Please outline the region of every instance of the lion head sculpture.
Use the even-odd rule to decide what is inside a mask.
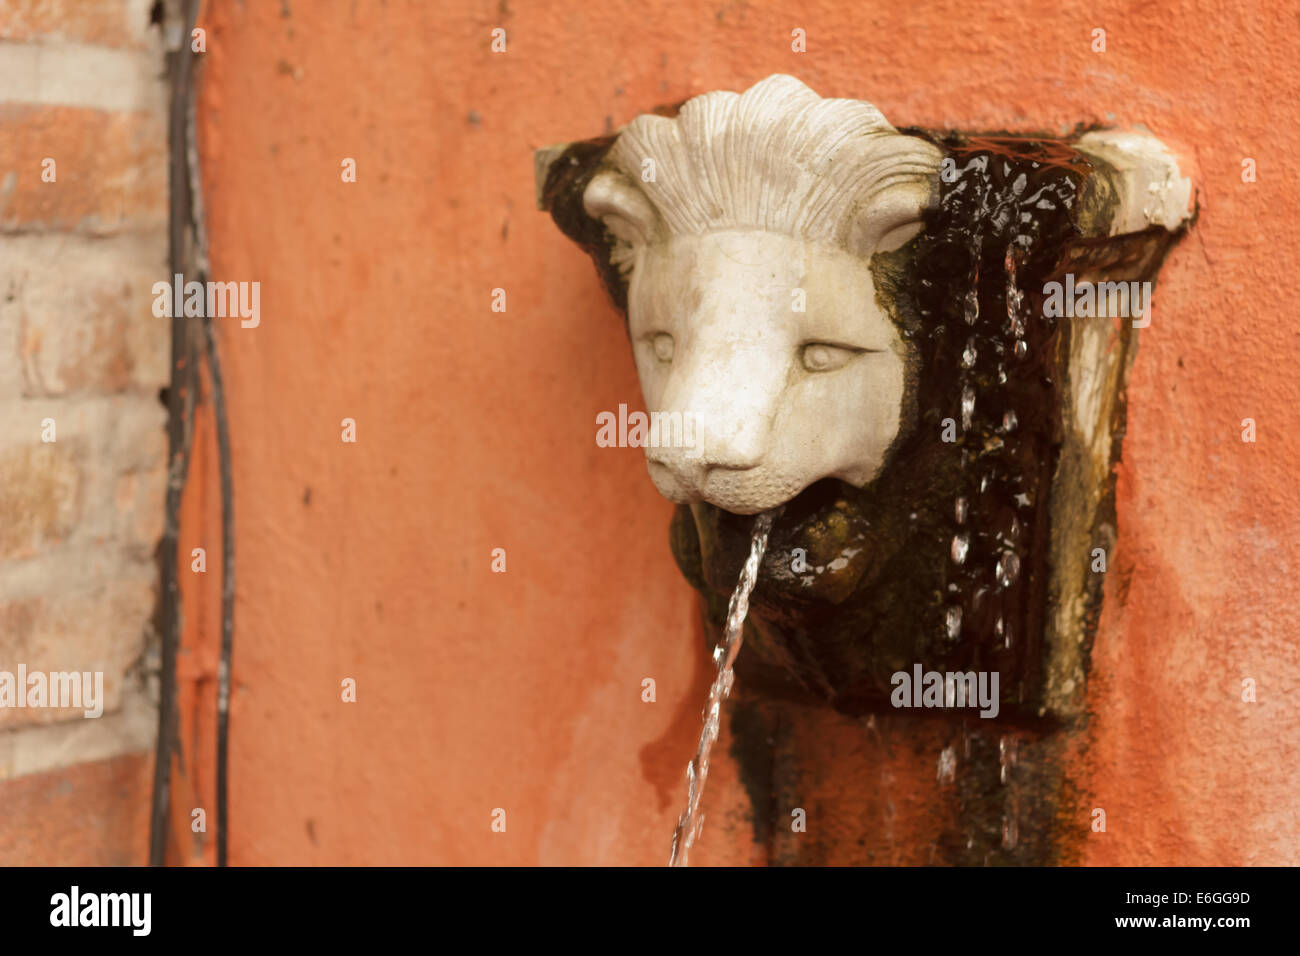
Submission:
[[[610,258],[626,283],[629,330],[646,406],[652,415],[680,416],[694,424],[693,442],[647,448],[649,472],[660,493],[677,503],[707,502],[732,513],[753,514],[784,503],[820,479],[837,478],[859,488],[874,479],[913,414],[906,406],[909,369],[916,364],[878,293],[870,266],[873,255],[896,249],[919,233],[942,153],[926,140],[899,134],[870,103],[820,97],[793,77],[777,75],[740,94],[714,91],[687,102],[675,118],[641,115],[624,130],[582,196],[585,210],[617,239]]]
[[[738,676],[767,695],[827,701],[846,714],[888,709],[892,675],[921,663],[929,671],[993,671],[1001,674],[1002,714],[1019,717],[1079,712],[1088,644],[1102,590],[1088,556],[1113,544],[1113,462],[1123,430],[1123,386],[1135,335],[1128,326],[1064,325],[1042,309],[1044,283],[1068,271],[1092,278],[1151,279],[1187,221],[1190,186],[1159,142],[1142,134],[1087,133],[1077,139],[896,130],[869,102],[821,98],[793,77],[777,75],[742,93],[708,92],[660,115],[640,115],[615,135],[538,151],[539,199],[563,231],[590,253],[626,322],[647,411],[695,426],[646,447],[649,472],[660,493],[678,504],[669,537],[680,568],[703,597],[708,621],[720,629],[756,514],[783,504],[754,593]]]

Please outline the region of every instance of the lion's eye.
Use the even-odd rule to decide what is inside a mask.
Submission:
[[[824,343],[812,343],[802,347],[801,354],[804,367],[810,372],[822,372],[835,370],[844,366],[858,351]]]
[[[672,336],[667,333],[659,333],[653,337],[652,344],[656,358],[661,362],[671,362],[674,352],[674,341]]]

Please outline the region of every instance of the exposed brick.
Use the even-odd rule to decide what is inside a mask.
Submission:
[[[118,237],[109,241],[53,236],[0,236],[0,255],[7,264],[7,274],[0,282],[0,330],[0,350],[11,349],[0,356],[0,383],[12,378],[15,362],[21,369],[23,396],[46,397],[87,393],[109,393],[139,388],[153,394],[168,380],[168,322],[152,315],[152,283],[168,279],[159,237]]]
[[[119,866],[143,864],[147,858],[152,759],[150,754],[135,754],[0,782],[0,862],[4,866],[70,865],[77,866]]]
[[[77,434],[97,432],[103,439],[103,445],[92,464],[108,477],[123,472],[150,471],[164,465],[166,453],[166,410],[154,394],[144,395],[115,396],[103,402],[87,402],[89,415],[77,422]],[[108,508],[112,502],[112,495],[105,489],[96,502]]]
[[[0,420],[5,438],[0,439],[0,598],[15,595],[2,589],[5,579],[15,585],[15,562],[41,557],[85,563],[87,553],[110,557],[119,564],[151,564],[163,524],[161,505],[165,495],[166,412],[153,393],[79,399],[18,399],[0,403]],[[41,421],[53,418],[57,441],[49,445],[40,441]],[[22,596],[47,592],[23,586]],[[67,587],[66,582],[51,582],[52,587]]]
[[[120,706],[126,672],[143,648],[148,609],[155,603],[155,583],[149,579],[123,580],[87,590],[73,591],[76,576],[71,572],[60,594],[0,603],[0,670],[16,674],[19,664],[25,664],[29,675],[35,672],[84,671],[103,672],[104,713],[113,712]],[[0,730],[17,726],[87,719],[80,708],[0,708]]]
[[[77,107],[0,104],[0,125],[5,131],[0,140],[0,231],[63,230],[103,235],[130,229],[156,228],[165,225],[167,213],[167,148],[163,116],[148,111],[112,112]],[[45,159],[53,159],[55,182],[42,180]]]
[[[133,676],[125,687],[120,710],[95,719],[69,720],[55,723],[14,728],[0,732],[0,781],[28,775],[45,773],[60,767],[107,759],[124,754],[152,751],[155,747],[157,730],[156,689],[153,695]]]
[[[125,555],[140,562],[150,561],[164,528],[164,515],[162,505],[165,497],[166,469],[160,461],[156,468],[148,470],[137,470],[118,475],[114,489],[115,523],[113,538],[122,548]]]
[[[3,14],[0,20],[0,39],[20,41],[69,41],[106,46],[138,49],[146,47],[160,28],[148,24],[153,0],[5,0]]]
[[[152,111],[161,116],[165,113],[167,98],[160,53],[154,50],[126,50],[72,43],[0,43],[0,102],[17,104],[82,107],[110,111]]]
[[[152,315],[152,283],[170,278],[166,262],[167,186],[166,86],[161,29],[149,23],[153,0],[0,0],[0,364],[0,669],[15,674],[20,663],[31,673],[102,671],[105,719],[86,720],[82,709],[0,708],[0,772],[33,775],[0,783],[0,864],[125,864],[141,862],[147,844],[149,755],[100,759],[147,748],[152,711],[135,674],[157,604],[156,544],[162,532],[166,458],[165,414],[157,390],[168,381],[169,323]],[[41,442],[41,420],[55,419],[57,442]],[[56,182],[42,180],[43,159],[56,162]],[[98,761],[48,773],[43,768],[85,759]]]
[[[34,408],[31,420],[25,423],[32,439],[30,443],[0,449],[0,559],[24,558],[67,537],[79,519],[86,451],[85,442],[71,439],[46,444],[39,441],[41,419]],[[6,421],[6,430],[16,434],[23,423]]]

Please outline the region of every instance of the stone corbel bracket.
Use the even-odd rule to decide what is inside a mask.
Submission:
[[[739,675],[745,686],[780,698],[821,700],[849,715],[890,710],[891,676],[901,671],[997,671],[1003,720],[1069,720],[1082,714],[1087,663],[1105,576],[1115,546],[1114,471],[1123,432],[1125,388],[1138,330],[1152,323],[1150,289],[1163,258],[1194,218],[1193,185],[1161,142],[1143,132],[1095,130],[1067,138],[897,130],[869,102],[821,98],[795,78],[777,74],[741,94],[714,91],[634,121],[612,136],[544,148],[534,153],[538,203],[593,259],[617,306],[624,311],[647,411],[695,428],[646,448],[651,478],[679,507],[670,534],[674,554],[717,628],[748,544],[749,515],[784,504],[755,593]]]

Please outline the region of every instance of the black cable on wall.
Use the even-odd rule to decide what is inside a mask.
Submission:
[[[150,864],[156,866],[165,864],[171,780],[171,761],[177,746],[176,660],[179,643],[179,606],[178,565],[179,507],[189,465],[190,409],[196,378],[184,312],[173,307],[171,319],[171,359],[168,395],[168,464],[164,529],[159,551],[162,611],[160,695],[155,769],[151,811]],[[186,255],[186,233],[190,219],[190,182],[185,144],[193,73],[193,57],[188,43],[183,43],[172,55],[168,129],[169,149],[169,200],[168,259],[172,274],[183,274]],[[188,37],[197,16],[197,0],[185,0],[183,17]]]
[[[208,368],[218,448],[222,517],[222,635],[218,669],[216,801],[217,866],[228,865],[228,771],[229,715],[235,576],[235,548],[233,524],[233,483],[228,415],[215,333],[211,315],[203,315],[203,343],[191,341],[183,309],[171,319],[172,347],[171,383],[168,394],[169,467],[164,535],[160,548],[163,613],[162,656],[158,736],[151,820],[150,865],[165,864],[172,755],[179,754],[176,673],[180,615],[177,573],[180,499],[188,473],[193,428],[193,413],[199,381],[196,364],[200,347]],[[206,286],[208,278],[207,242],[198,160],[193,101],[194,54],[190,42],[197,16],[199,0],[182,0],[182,45],[172,56],[169,122],[169,261],[173,275],[184,274],[186,262],[193,260],[198,281]]]

